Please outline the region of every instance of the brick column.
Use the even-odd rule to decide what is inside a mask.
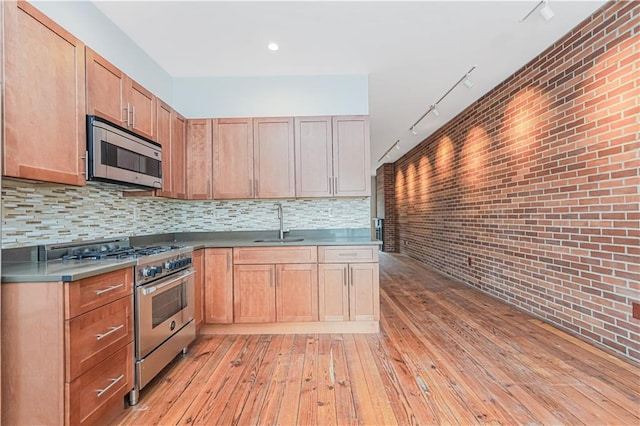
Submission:
[[[396,234],[395,211],[395,167],[393,163],[385,163],[376,170],[376,181],[378,196],[378,206],[382,207],[378,212],[378,217],[384,218],[383,243],[383,251],[392,252],[396,252]]]

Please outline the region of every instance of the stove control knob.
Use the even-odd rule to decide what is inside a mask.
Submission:
[[[154,267],[144,267],[141,272],[144,277],[154,277],[156,273],[156,268]]]
[[[187,257],[185,260],[185,264],[188,265],[192,264],[192,259],[191,257]]]
[[[161,273],[163,269],[162,266],[151,266],[153,267],[149,267],[154,271],[154,275],[155,274]]]
[[[170,261],[166,261],[164,265],[165,269],[169,270],[173,270],[175,267],[174,262]]]

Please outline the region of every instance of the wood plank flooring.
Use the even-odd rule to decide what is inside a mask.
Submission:
[[[365,335],[254,335],[200,336],[185,357],[180,357],[143,391],[138,405],[127,410],[116,422],[122,425],[182,424],[221,425],[288,425],[341,424],[382,425],[407,424],[436,425],[447,424],[532,425],[585,424],[640,425],[640,370],[638,365],[628,363],[479,292],[437,274],[405,256],[381,254],[381,333]]]

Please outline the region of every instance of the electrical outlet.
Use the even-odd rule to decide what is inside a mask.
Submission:
[[[640,303],[636,302],[632,302],[632,314],[633,318],[638,319],[640,319]]]
[[[137,221],[140,220],[140,209],[138,207],[134,207],[133,210],[133,219]]]

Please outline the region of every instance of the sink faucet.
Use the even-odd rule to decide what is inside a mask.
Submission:
[[[278,214],[279,222],[279,239],[282,240],[284,239],[284,234],[289,231],[284,229],[284,217],[283,212],[282,203],[277,203]]]

